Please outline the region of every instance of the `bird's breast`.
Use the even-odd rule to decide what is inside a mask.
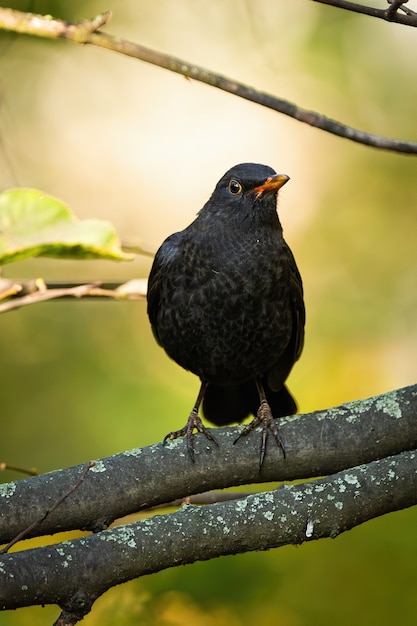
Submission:
[[[285,275],[285,260],[278,247],[269,242],[266,246],[260,234],[246,242],[229,241],[227,246],[218,246],[219,241],[211,238],[210,245],[187,246],[176,256],[174,265],[163,274],[160,290],[160,305],[158,319],[158,336],[162,345],[170,356],[181,365],[206,380],[223,384],[239,382],[263,373],[269,369],[286,347],[291,333],[291,322],[288,305],[288,281]]]

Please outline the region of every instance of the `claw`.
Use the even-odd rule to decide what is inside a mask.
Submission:
[[[187,437],[187,449],[192,462],[195,462],[194,433],[194,429],[205,435],[207,439],[213,442],[218,447],[218,443],[214,437],[210,432],[203,424],[201,419],[198,414],[197,409],[192,410],[186,424],[182,429],[168,433],[163,440],[163,444],[164,446],[167,440],[173,440],[185,436]]]
[[[262,425],[262,431],[259,466],[261,470],[264,460],[269,432],[274,436],[277,446],[281,448],[285,459],[286,453],[284,444],[280,436],[276,421],[273,416],[269,405],[266,399],[262,399],[261,403],[256,416],[242,431],[232,444],[235,444],[242,437],[247,435],[260,424]]]

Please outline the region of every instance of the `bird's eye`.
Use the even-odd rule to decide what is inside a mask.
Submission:
[[[241,193],[242,191],[242,185],[236,180],[234,179],[229,182],[229,187],[228,185],[229,190],[232,195],[237,195]]]

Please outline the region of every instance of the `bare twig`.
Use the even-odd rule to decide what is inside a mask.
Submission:
[[[55,503],[51,508],[45,511],[45,513],[17,535],[5,546],[0,551],[0,555],[7,553],[10,548],[20,541],[24,539],[38,526],[48,517],[48,515],[58,508],[70,495],[76,491],[85,479],[89,470],[96,464],[92,460],[85,469],[76,484],[74,485],[59,499]]]
[[[406,15],[413,16],[417,21],[417,12],[412,10],[404,5],[403,3],[400,3],[400,5],[397,9],[403,11]],[[406,2],[408,2],[408,0],[404,0],[404,4]],[[390,0],[386,0],[390,3],[392,1]]]
[[[148,509],[145,505],[141,507],[141,511],[151,511],[160,509],[175,508],[185,505],[191,504],[192,505],[204,505],[230,501],[245,498],[252,494],[252,492],[241,491],[220,491],[217,490],[213,491],[209,491],[174,500],[168,503],[150,507]]]
[[[60,19],[56,19],[49,15],[42,15],[15,10],[7,8],[0,8],[0,28],[18,33],[34,35],[44,38],[58,38],[63,37],[81,43],[86,43],[90,34],[106,24],[112,15],[110,11],[100,14],[89,20],[83,20],[78,22],[72,23]]]
[[[0,301],[19,294],[22,290],[22,286],[19,282],[13,281],[8,281],[0,278]]]
[[[387,15],[388,15],[391,22],[394,18],[395,20],[395,14],[396,14],[398,10],[403,10],[403,5],[409,0],[387,0],[389,6],[386,10]]]
[[[215,74],[206,69],[169,55],[154,51],[139,45],[99,32],[91,34],[87,43],[89,43],[115,51],[161,67],[222,90],[283,114],[330,133],[368,146],[407,154],[417,154],[417,143],[397,140],[388,138],[358,130],[331,119],[319,113],[301,108],[295,104],[259,90],[221,75]]]
[[[407,154],[417,154],[417,143],[392,139],[360,131],[315,112],[306,110],[292,103],[255,89],[249,86],[173,56],[161,53],[123,39],[115,37],[95,29],[96,24],[103,25],[110,17],[110,12],[84,22],[73,24],[43,16],[24,13],[0,8],[0,28],[11,31],[49,38],[63,38],[80,43],[87,43],[129,56],[163,68],[217,88],[288,116],[330,133],[372,147]],[[361,5],[339,1],[315,0],[353,10]],[[391,21],[409,20],[401,23],[408,23],[414,20],[408,16],[394,12]],[[385,19],[389,19],[389,14],[385,11],[381,11]],[[383,17],[377,13],[376,17]]]
[[[91,292],[99,286],[96,282],[91,284],[79,285],[71,288],[57,289],[38,289],[38,290],[14,300],[11,300],[0,305],[0,313],[2,313],[31,304],[42,302],[53,299],[71,296],[78,298],[93,293]]]
[[[35,469],[29,469],[13,466],[4,462],[0,462],[0,471],[12,471],[22,473],[29,476],[35,476],[39,475],[38,471]]]
[[[96,282],[88,284],[55,285],[51,286],[38,279],[37,281],[21,281],[23,282],[10,281],[12,285],[19,285],[21,289],[10,289],[8,296],[16,296],[11,300],[0,304],[0,314],[25,306],[55,299],[70,298],[101,297],[117,299],[134,300],[141,299],[146,296],[146,287],[147,281],[144,279],[138,279],[125,282],[112,284],[110,288],[103,288],[100,282]],[[25,294],[19,297],[18,293]],[[6,283],[5,278],[2,283]]]
[[[354,12],[359,13],[404,25],[415,27],[417,27],[417,13],[403,6],[405,0],[393,0],[389,2],[390,6],[386,9],[380,9],[360,4],[346,0],[313,0],[313,1],[332,6],[336,8],[340,8]],[[400,9],[402,13],[399,12]]]

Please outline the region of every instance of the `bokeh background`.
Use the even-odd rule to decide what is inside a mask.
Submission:
[[[243,161],[263,162],[292,177],[280,194],[280,218],[304,279],[307,314],[307,339],[304,353],[289,382],[303,413],[416,382],[417,326],[417,159],[374,150],[329,135],[263,108],[150,65],[93,47],[0,33],[0,189],[18,186],[36,187],[65,201],[80,218],[96,217],[111,220],[123,240],[134,240],[153,252],[167,235],[186,226],[209,196],[217,180],[230,166]],[[20,1],[7,6],[77,20],[111,9],[114,15],[106,31],[201,65],[371,133],[417,141],[415,59],[416,30],[345,12],[304,0],[228,0],[168,0],[70,1]],[[167,432],[182,425],[195,399],[197,380],[170,361],[152,339],[144,302],[65,301],[40,304],[0,316],[0,377],[1,417],[0,461],[44,472],[160,441]],[[104,595],[84,622],[87,626],[128,625],[267,626],[415,624],[415,591],[417,584],[417,511],[412,509],[382,517],[335,539],[257,554],[241,555],[169,570],[116,588]],[[4,275],[25,278],[42,276],[46,280],[121,280],[147,276],[152,259],[140,256],[132,263],[25,261],[4,268]],[[0,626],[35,626],[53,622],[58,613],[56,606],[0,613]],[[10,470],[0,475],[3,482],[20,477]]]

